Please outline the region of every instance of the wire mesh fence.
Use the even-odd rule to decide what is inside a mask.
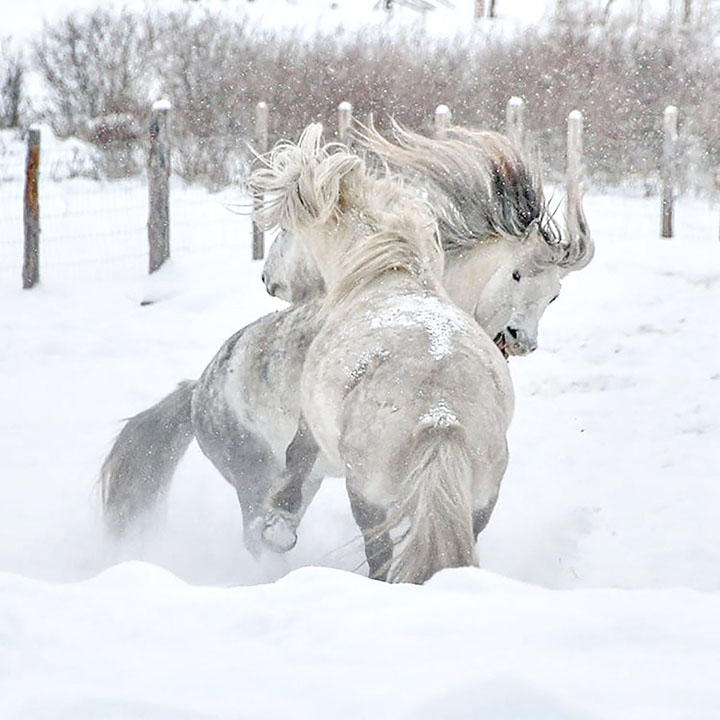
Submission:
[[[39,183],[40,213],[40,275],[47,280],[57,275],[100,278],[122,267],[139,277],[148,271],[149,249],[148,239],[149,197],[147,173],[123,180],[99,179],[97,149],[76,139],[59,140],[46,130],[41,141]],[[187,185],[177,177],[170,183],[169,218],[171,251],[173,255],[231,246],[253,255],[254,260],[262,258],[262,245],[252,233],[250,215],[253,200],[245,198],[237,186],[213,193],[202,187]],[[0,286],[18,286],[23,266],[25,167],[25,143],[15,134],[0,130]],[[532,145],[532,141],[523,138],[522,101],[514,97],[509,100],[505,131],[520,146]],[[435,115],[435,135],[442,138],[452,112],[443,104]],[[576,194],[579,198],[582,179],[582,158],[578,155],[573,175]],[[350,126],[352,107],[346,102],[340,104],[338,112],[346,114],[345,125]],[[675,187],[671,184],[666,187],[663,203],[671,205]],[[675,167],[675,151],[665,155],[668,168]],[[263,114],[265,126],[256,132],[265,137],[267,130],[267,115]]]
[[[98,279],[120,270],[140,277],[148,271],[148,189],[145,174],[125,180],[101,180],[93,177],[92,160],[80,152],[77,143],[60,143],[47,132],[43,132],[41,144],[39,182],[40,214],[40,280],[49,281],[61,275],[66,280],[70,277]],[[249,254],[249,218],[243,208],[243,198],[238,188],[229,188],[221,193],[210,193],[205,189],[186,185],[174,178],[170,193],[170,226],[173,254],[181,254],[207,248],[243,244]],[[0,287],[20,287],[23,262],[25,170],[25,145],[18,137],[10,139],[6,131],[0,150]]]

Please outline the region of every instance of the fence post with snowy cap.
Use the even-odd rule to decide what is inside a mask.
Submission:
[[[350,132],[352,121],[353,106],[350,102],[344,101],[339,104],[338,109],[338,138],[340,142],[349,145],[350,143]]]
[[[28,132],[25,174],[24,211],[24,250],[22,274],[23,288],[29,289],[35,286],[39,281],[39,245],[40,225],[39,192],[40,129],[32,128]]]
[[[435,136],[438,138],[443,138],[447,136],[447,131],[451,123],[451,110],[447,105],[443,104],[437,106],[435,113]]]
[[[149,272],[152,273],[159,269],[170,256],[169,209],[170,149],[168,134],[168,114],[172,104],[167,100],[159,100],[153,104],[150,125],[150,145],[148,165],[149,205],[148,230],[149,254]]]
[[[580,224],[578,214],[581,198],[582,156],[583,151],[582,144],[583,118],[581,111],[575,110],[568,115],[567,138],[567,164],[566,187],[566,224],[569,237],[573,239],[579,238]]]
[[[254,151],[259,155],[266,153],[268,149],[269,135],[268,131],[269,109],[267,103],[262,101],[257,103],[255,113]],[[254,222],[255,213],[260,210],[263,202],[263,195],[253,195],[253,202],[252,243],[252,260],[259,260],[264,258],[264,230]]]
[[[675,169],[677,142],[677,127],[678,111],[675,106],[668,106],[665,110],[663,116],[663,145],[662,168],[661,235],[664,239],[673,237],[673,202],[675,178]]]
[[[508,138],[519,148],[523,148],[524,122],[524,101],[518,97],[511,97],[508,102],[506,108],[506,117],[505,132]]]

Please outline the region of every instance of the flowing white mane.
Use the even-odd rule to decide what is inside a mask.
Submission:
[[[266,228],[278,226],[291,230],[317,251],[332,245],[335,282],[329,286],[330,301],[337,301],[387,272],[401,271],[439,283],[442,274],[443,252],[439,241],[435,216],[427,202],[405,188],[399,179],[391,176],[379,177],[367,169],[363,160],[338,143],[322,144],[322,125],[314,124],[307,127],[297,143],[284,142],[276,146],[265,159],[265,167],[254,172],[248,182],[253,191],[273,194],[259,214],[259,222]]]

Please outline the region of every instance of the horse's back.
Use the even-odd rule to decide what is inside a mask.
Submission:
[[[452,422],[465,429],[470,444],[480,450],[502,445],[512,412],[513,394],[506,362],[493,343],[471,318],[442,297],[415,291],[401,294],[369,294],[343,314],[336,313],[319,334],[310,351],[302,385],[303,402],[312,415],[309,419],[325,452],[352,464],[363,464],[363,475],[382,474],[381,469],[397,464],[397,449],[409,445],[422,424]],[[341,446],[331,447],[334,438]]]

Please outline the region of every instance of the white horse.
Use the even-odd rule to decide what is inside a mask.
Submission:
[[[275,193],[274,201],[263,210],[264,225],[288,228],[306,243],[329,289],[320,311],[323,325],[308,350],[300,385],[301,414],[298,431],[288,450],[286,482],[276,494],[264,530],[264,539],[283,548],[294,543],[304,484],[320,448],[336,467],[343,467],[352,510],[364,536],[371,577],[400,582],[424,582],[439,569],[477,564],[474,548],[477,533],[484,526],[495,503],[507,462],[506,434],[513,411],[513,389],[506,361],[488,334],[450,300],[442,284],[444,259],[434,216],[428,204],[394,182],[374,176],[358,156],[339,146],[321,144],[322,125],[309,125],[297,144],[281,143],[271,153],[268,167],[255,171],[249,181],[256,191]]]
[[[548,305],[557,298],[563,276],[583,268],[591,261],[594,251],[581,206],[577,208],[581,231],[579,237],[561,239],[545,204],[541,183],[522,155],[502,134],[452,127],[444,139],[426,138],[395,125],[395,144],[388,141],[371,128],[360,138],[366,148],[394,165],[416,192],[429,200],[437,215],[446,256],[445,286],[456,303],[471,314],[509,355],[524,355],[536,350],[539,322]],[[291,302],[321,297],[325,291],[324,280],[305,244],[293,242],[293,236],[284,229],[271,246],[261,275],[269,294]],[[506,282],[509,267],[515,283]]]
[[[101,472],[104,517],[111,527],[121,533],[154,506],[171,481],[177,465],[193,438],[237,493],[243,515],[245,544],[256,555],[264,547],[261,535],[264,510],[285,465],[286,451],[298,426],[300,411],[298,390],[307,350],[321,326],[320,301],[316,299],[264,317],[227,339],[198,381],[182,383],[162,401],[128,420],[106,458]],[[586,233],[578,240],[558,239],[547,232],[547,211],[538,180],[528,170],[524,160],[507,141],[492,134],[476,133],[471,143],[460,139],[436,141],[441,166],[465,160],[462,176],[468,187],[460,191],[454,181],[432,170],[417,173],[416,187],[432,187],[436,196],[445,192],[444,205],[461,204],[470,214],[461,224],[459,208],[456,214],[456,226],[467,230],[467,243],[455,234],[446,248],[445,286],[462,309],[490,324],[485,328],[503,344],[508,336],[508,353],[519,354],[533,347],[518,343],[506,329],[518,307],[535,306],[538,317],[557,293],[557,277],[585,265],[592,253],[592,242]],[[290,256],[274,252],[277,244],[292,241],[282,235],[273,247],[264,271],[267,286],[274,275],[303,261],[302,243],[293,243]],[[281,290],[286,300],[324,293],[319,273],[312,280],[313,264],[288,280],[301,286],[298,290]],[[344,473],[321,454],[311,472],[303,493],[303,509],[309,503],[324,475]],[[428,149],[421,145],[415,155],[410,151],[406,168],[418,167]],[[459,203],[465,193],[476,199],[473,203]],[[492,141],[493,153],[483,146],[484,139]]]

